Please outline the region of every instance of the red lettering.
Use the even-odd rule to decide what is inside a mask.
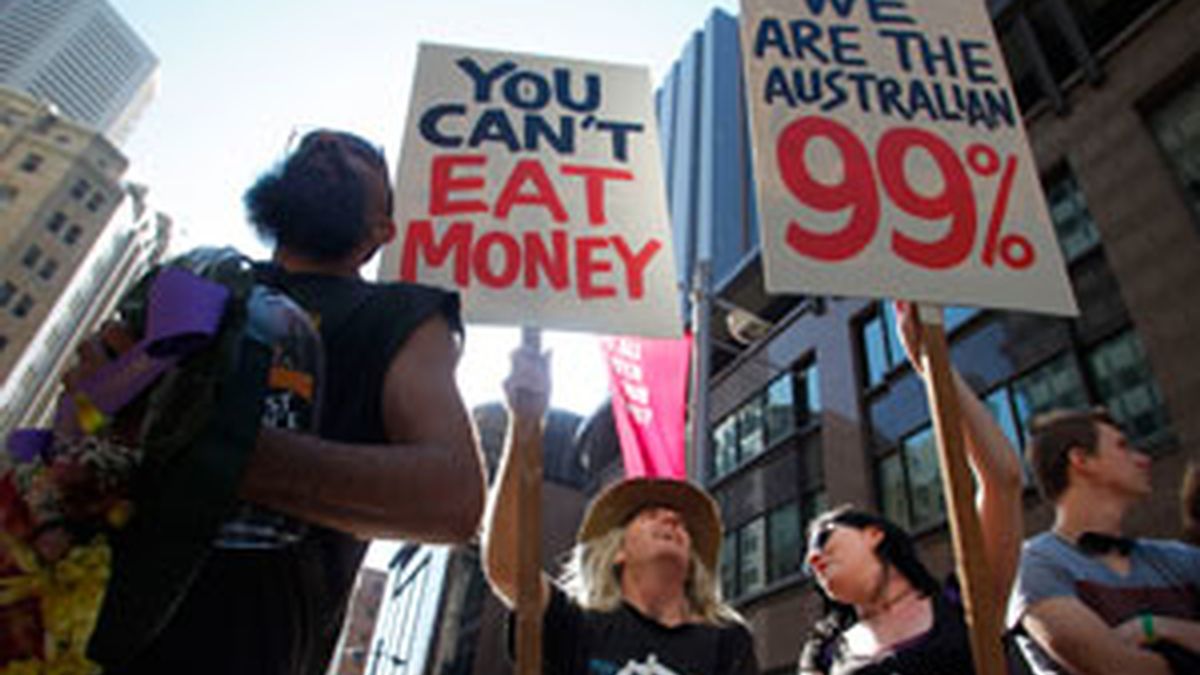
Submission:
[[[616,289],[611,286],[600,286],[594,283],[595,274],[612,271],[612,262],[604,260],[598,260],[593,257],[597,249],[604,247],[608,239],[601,237],[580,237],[575,240],[578,294],[581,299],[612,297],[616,296]]]
[[[469,222],[454,222],[445,232],[440,245],[436,242],[431,221],[427,220],[413,220],[407,225],[400,266],[400,279],[407,281],[415,281],[417,277],[416,271],[418,254],[423,252],[425,259],[430,266],[435,267],[441,266],[453,251],[454,254],[454,275],[455,283],[464,288],[469,286],[468,256],[473,236],[474,225]]]
[[[506,219],[512,207],[517,204],[541,206],[548,210],[555,222],[564,223],[568,218],[566,211],[555,191],[552,184],[538,160],[528,159],[517,163],[509,177],[496,203],[495,216],[502,220]],[[534,189],[533,192],[523,192],[526,183],[530,183]]]
[[[651,238],[639,253],[634,254],[622,237],[612,235],[610,239],[618,254],[625,263],[628,292],[631,299],[641,299],[644,294],[644,271],[650,261],[663,246],[659,240]]]
[[[588,211],[588,219],[590,224],[595,226],[607,224],[606,213],[604,207],[604,184],[606,180],[633,180],[633,172],[623,170],[581,165],[561,165],[561,171],[564,175],[573,176],[583,176],[585,183],[585,192]]]
[[[510,233],[499,231],[490,231],[481,236],[475,246],[472,256],[473,269],[476,277],[488,288],[502,289],[511,286],[516,279],[520,270],[521,250],[515,238]],[[491,251],[495,245],[499,246],[503,254],[503,258],[499,272],[493,272],[490,264],[492,260]]]
[[[444,215],[466,213],[483,212],[487,211],[487,204],[481,200],[475,199],[451,200],[451,192],[466,190],[478,190],[484,188],[484,178],[478,175],[454,177],[454,170],[460,166],[483,166],[487,158],[481,154],[474,155],[459,154],[434,156],[431,166],[431,184],[429,211],[430,215]]]
[[[549,251],[539,232],[525,232],[524,238],[526,261],[524,283],[526,288],[534,289],[538,287],[539,277],[538,272],[540,268],[552,287],[557,290],[565,289],[569,282],[568,237],[565,231],[557,230],[550,233],[553,247],[553,256]]]

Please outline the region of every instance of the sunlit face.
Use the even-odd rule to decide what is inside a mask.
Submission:
[[[615,562],[626,567],[648,564],[659,564],[664,562],[677,565],[686,573],[690,557],[691,538],[682,515],[676,510],[663,506],[649,506],[638,512],[627,524],[621,547],[617,554]]]
[[[836,523],[828,523],[811,536],[806,560],[816,580],[827,595],[838,602],[854,604],[870,596],[878,586],[878,580],[883,571],[883,564],[874,551],[884,536],[881,530],[874,527],[857,528]]]
[[[1097,427],[1097,438],[1095,451],[1091,454],[1079,453],[1075,466],[1080,475],[1095,485],[1106,487],[1115,492],[1133,497],[1147,496],[1151,490],[1151,459],[1134,446],[1120,429],[1106,423],[1099,423]]]

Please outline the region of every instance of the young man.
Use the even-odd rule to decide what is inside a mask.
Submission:
[[[437,542],[465,542],[475,534],[484,499],[483,469],[470,422],[454,380],[461,328],[456,294],[410,284],[375,284],[360,279],[359,270],[395,234],[387,165],[379,150],[352,134],[323,130],[308,133],[282,164],[260,178],[245,196],[252,223],[275,244],[273,263],[263,273],[318,321],[324,353],[323,402],[317,436],[262,425],[237,491],[244,503],[303,523],[299,535],[274,536],[268,531],[250,542],[226,526],[207,535],[211,545],[197,573],[173,606],[161,609],[157,629],[132,635],[122,628],[123,616],[101,625],[89,652],[111,673],[214,673],[298,675],[324,673],[341,628],[345,607],[369,538],[377,537]]]
[[[588,507],[561,589],[542,575],[540,597],[543,614],[544,672],[566,675],[607,675],[623,672],[706,675],[751,675],[758,672],[751,636],[734,611],[721,600],[716,576],[722,529],[715,501],[699,488],[685,481],[641,478],[621,481],[602,492]],[[545,357],[523,348],[513,355],[513,373],[504,384],[510,414],[509,437],[491,498],[485,535],[484,568],[493,589],[510,607],[517,594],[516,453],[540,450],[541,425],[548,404],[549,386]]]
[[[1106,412],[1057,412],[1036,420],[1029,452],[1041,492],[1055,505],[1055,521],[1052,529],[1028,540],[1024,545],[1018,578],[1007,616],[1031,668],[1037,674],[1070,673],[1140,675],[1200,672],[1200,549],[1176,542],[1123,538],[1122,522],[1129,509],[1150,492],[1150,458],[1132,445]]]

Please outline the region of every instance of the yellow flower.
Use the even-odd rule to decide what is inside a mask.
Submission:
[[[96,536],[89,544],[72,547],[62,559],[50,566],[42,565],[28,547],[0,532],[0,540],[24,574],[0,578],[0,605],[17,602],[28,597],[38,597],[45,634],[45,662],[27,661],[11,663],[0,671],[0,675],[23,675],[27,673],[51,675],[88,675],[99,671],[84,655],[87,643],[94,628],[110,571],[111,551],[104,536]]]

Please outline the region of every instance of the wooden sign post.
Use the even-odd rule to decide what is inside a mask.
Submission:
[[[516,656],[519,675],[542,675],[542,617],[540,591],[542,574],[541,547],[543,449],[542,436],[538,434],[518,458],[518,529],[517,533],[518,561],[516,609],[517,613],[517,635]],[[541,353],[540,329],[531,327],[522,327],[522,348]],[[517,390],[517,397],[530,396],[529,392]]]
[[[937,445],[958,576],[962,592],[965,615],[970,631],[970,640],[976,675],[1005,675],[1006,669],[1001,643],[1001,625],[1000,608],[996,606],[991,571],[985,556],[981,528],[974,507],[974,484],[966,459],[961,417],[950,367],[948,350],[940,309],[934,305],[922,303],[915,306],[922,347],[922,365],[927,377],[927,394]]]

